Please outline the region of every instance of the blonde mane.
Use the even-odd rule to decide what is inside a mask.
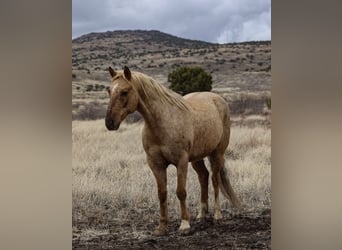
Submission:
[[[143,92],[146,97],[152,100],[159,100],[163,103],[168,103],[176,106],[182,110],[190,110],[190,107],[185,102],[182,96],[168,89],[154,80],[154,79],[142,73],[138,72],[131,72],[132,77],[130,81],[135,89],[140,93]],[[122,74],[123,78],[124,76],[123,72]]]

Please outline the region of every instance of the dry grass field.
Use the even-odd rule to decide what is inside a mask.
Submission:
[[[115,245],[124,247],[126,243],[137,241],[141,245],[142,243],[159,244],[150,234],[150,231],[157,225],[159,213],[159,204],[155,179],[147,164],[141,141],[141,135],[142,123],[123,124],[118,131],[112,132],[107,131],[104,125],[104,120],[93,121],[72,121],[73,164],[73,242],[75,250],[94,244],[102,244],[102,247]],[[228,201],[221,195],[221,204],[223,215],[229,224],[236,220],[237,225],[251,223],[251,219],[258,217],[258,211],[269,213],[271,206],[271,133],[270,128],[257,122],[250,126],[244,126],[237,117],[231,129],[231,141],[226,155],[228,171],[232,185],[244,205],[244,209],[238,210],[231,209]],[[180,222],[179,202],[176,196],[176,170],[174,166],[168,166],[168,197],[170,224],[172,237],[176,237],[178,226]],[[187,188],[189,209],[193,219],[197,213],[200,192],[196,173],[189,164]],[[262,231],[263,224],[257,227],[258,234],[270,239],[269,228]],[[213,190],[210,182],[209,197],[209,212],[213,211]],[[251,246],[251,244],[237,240],[232,243],[231,247]],[[249,120],[261,121],[264,117],[252,116]],[[259,247],[269,247],[270,242],[265,241]],[[227,228],[221,226],[223,231],[228,234]],[[212,225],[202,232],[207,231],[216,225]],[[240,218],[249,218],[244,223]],[[234,237],[244,234],[237,232]],[[144,245],[150,248],[152,245]],[[247,235],[252,233],[248,230]]]

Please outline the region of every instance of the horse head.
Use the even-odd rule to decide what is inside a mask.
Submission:
[[[112,78],[112,82],[111,86],[108,90],[109,95],[110,99],[107,110],[105,121],[106,126],[108,130],[117,130],[119,127],[122,121],[126,118],[128,114],[132,113],[137,110],[139,99],[138,93],[136,91],[130,83],[132,76],[129,68],[125,65],[123,72],[116,72],[109,66],[109,72]]]

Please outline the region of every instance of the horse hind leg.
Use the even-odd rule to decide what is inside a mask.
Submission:
[[[205,217],[205,216],[208,211],[208,183],[209,173],[205,166],[203,159],[195,162],[192,162],[192,165],[198,176],[199,181],[201,189],[201,195],[199,212],[196,219],[200,220]]]
[[[214,206],[214,220],[218,220],[222,219],[222,216],[220,206],[219,191],[221,183],[220,174],[220,170],[223,168],[224,164],[224,159],[223,155],[214,154],[216,155],[211,155],[209,158],[211,166],[212,172],[212,185],[213,183],[215,201]]]
[[[214,188],[215,196],[215,211],[214,218],[217,220],[222,218],[221,212],[220,210],[219,193],[219,189],[221,189],[222,194],[230,201],[233,207],[240,208],[241,204],[234,191],[230,183],[229,179],[227,175],[227,172],[224,166],[225,159],[223,154],[214,154],[209,157],[213,174],[212,175],[212,180]]]

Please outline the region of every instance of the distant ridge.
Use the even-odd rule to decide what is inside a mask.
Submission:
[[[94,32],[80,36],[80,37],[73,39],[73,43],[79,43],[88,42],[96,40],[110,39],[112,38],[116,39],[119,37],[127,36],[132,38],[132,40],[138,39],[139,40],[143,40],[146,42],[152,41],[167,45],[171,44],[182,47],[196,44],[196,47],[200,46],[203,47],[210,45],[214,45],[215,44],[203,41],[188,39],[182,38],[175,36],[156,30],[116,30],[114,31],[98,32]]]
[[[182,38],[155,30],[116,30],[104,32],[94,32],[86,34],[72,40],[72,77],[73,99],[73,114],[79,117],[88,117],[88,112],[92,111],[99,119],[106,111],[106,105],[108,101],[108,95],[104,89],[111,83],[108,71],[109,66],[119,70],[126,65],[132,70],[142,72],[152,77],[165,86],[169,85],[168,74],[180,66],[195,67],[200,67],[212,75],[213,83],[212,91],[218,93],[228,101],[232,112],[236,114],[240,113],[251,114],[263,114],[268,112],[265,108],[265,100],[270,99],[271,83],[271,41],[251,41],[239,43],[233,43],[219,44]],[[90,99],[95,102],[89,103]]]
[[[213,43],[199,40],[189,39],[183,38],[169,34],[156,30],[113,30],[115,31],[97,32],[92,32],[73,39],[72,42],[75,43],[81,43],[88,42],[96,40],[115,38],[115,39],[121,36],[126,36],[139,37],[144,40],[148,42],[149,41],[158,41],[162,43],[172,43],[175,45],[183,47],[190,44],[203,47],[210,45],[220,45],[217,43]],[[248,41],[244,42],[240,42],[226,43],[227,44],[271,44],[271,41]]]
[[[87,84],[93,84],[103,85],[108,82],[108,67],[111,66],[120,70],[125,64],[133,70],[145,73],[153,77],[162,84],[168,85],[167,75],[179,66],[201,67],[213,76],[214,88],[229,88],[235,91],[229,93],[246,92],[259,92],[270,91],[271,81],[271,41],[253,41],[238,43],[219,44],[182,38],[155,30],[117,30],[104,32],[94,32],[86,34],[72,40],[72,61],[73,83],[81,89]]]

